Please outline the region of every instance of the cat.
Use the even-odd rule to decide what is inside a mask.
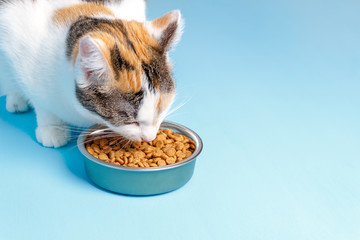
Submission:
[[[168,53],[178,43],[183,31],[183,20],[179,10],[172,11],[152,21],[147,21],[145,16],[146,0],[105,0],[101,1],[81,0],[0,0],[0,88],[6,97],[6,109],[10,112],[25,112],[31,107],[36,112],[37,127],[35,131],[38,142],[47,147],[59,147],[67,144],[70,138],[70,126],[87,127],[94,124],[102,124],[132,141],[149,141],[153,140],[174,99],[175,93],[175,82],[172,76],[172,68]]]

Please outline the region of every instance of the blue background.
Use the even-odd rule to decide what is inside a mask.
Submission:
[[[204,150],[198,159],[193,178],[181,189],[167,194],[150,197],[133,197],[118,195],[102,190],[91,183],[85,174],[81,156],[74,143],[60,149],[43,148],[35,140],[35,113],[11,114],[6,112],[4,96],[0,100],[0,240],[27,239],[180,239],[219,239],[223,240],[242,239],[360,239],[360,126],[360,1],[307,0],[295,1],[275,0],[173,1],[151,0],[148,4],[148,19],[153,19],[173,9],[180,9],[186,21],[185,32],[181,42],[171,55],[175,66],[174,74],[177,80],[178,94],[175,105],[188,102],[169,118],[193,129],[204,139]]]

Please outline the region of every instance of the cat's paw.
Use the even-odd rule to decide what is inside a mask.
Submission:
[[[29,108],[29,106],[26,100],[22,97],[17,94],[11,94],[6,96],[6,108],[8,112],[24,112],[28,110]]]
[[[40,142],[43,146],[48,147],[55,147],[55,148],[63,146],[69,142],[70,138],[70,130],[67,126],[63,125],[58,125],[60,126],[42,126],[37,128],[36,131],[36,137],[39,143]]]

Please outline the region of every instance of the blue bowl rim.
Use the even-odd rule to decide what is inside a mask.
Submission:
[[[191,156],[186,159],[176,163],[169,165],[162,166],[158,167],[150,167],[140,168],[130,167],[112,164],[101,160],[96,158],[89,153],[88,152],[85,147],[84,140],[86,139],[88,132],[92,130],[101,128],[101,125],[94,125],[84,130],[79,136],[77,141],[77,145],[81,153],[88,159],[95,163],[103,166],[120,170],[128,171],[143,172],[152,172],[168,170],[182,166],[192,161],[194,161],[201,152],[203,148],[203,143],[201,139],[198,134],[197,134],[192,130],[180,124],[169,121],[164,121],[161,123],[161,127],[168,128],[175,130],[182,134],[186,135],[194,141],[196,146],[195,150]]]

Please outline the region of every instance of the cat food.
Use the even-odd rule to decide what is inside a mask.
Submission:
[[[194,151],[196,146],[194,141],[190,139],[186,136],[173,131],[168,128],[166,129],[160,129],[155,139],[150,142],[141,142],[129,143],[121,137],[113,137],[97,139],[95,136],[94,139],[88,139],[85,147],[90,154],[99,159],[113,164],[131,167],[155,167],[169,165],[183,160],[191,156]]]

